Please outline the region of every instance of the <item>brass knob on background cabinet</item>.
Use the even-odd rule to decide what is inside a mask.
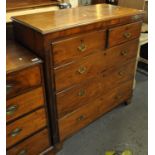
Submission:
[[[7,107],[6,111],[6,115],[12,115],[17,111],[18,107],[17,105],[14,105]]]
[[[20,134],[20,132],[23,130],[21,128],[17,128],[15,129],[9,134],[11,137],[15,137]]]
[[[131,37],[131,33],[129,32],[125,32],[123,36],[127,39],[129,39]]]
[[[17,155],[26,155],[27,154],[27,150],[25,149],[21,150]]]
[[[87,49],[85,44],[83,40],[81,40],[80,46],[78,48],[79,51],[82,52],[83,52]]]
[[[87,68],[83,66],[82,66],[78,69],[78,73],[83,74],[86,72]]]
[[[8,84],[6,86],[6,92],[7,94],[12,90],[13,86],[14,85]]]

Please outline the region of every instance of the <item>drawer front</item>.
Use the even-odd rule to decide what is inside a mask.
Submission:
[[[124,83],[112,91],[95,100],[92,100],[91,103],[83,106],[77,110],[71,113],[65,117],[61,119],[60,118],[58,122],[59,126],[59,130],[60,140],[64,140],[65,139],[71,135],[87,125],[106,112],[110,110],[120,103],[131,97],[132,90],[132,86],[133,82],[131,81]]]
[[[122,26],[117,27],[115,28],[109,29],[108,47],[110,47],[123,43],[135,38],[138,38],[140,35],[142,22],[138,22],[136,23],[130,24]]]
[[[49,147],[50,147],[49,137],[48,135],[48,131],[49,130],[45,129],[43,130],[31,137],[25,140],[11,149],[7,151],[7,155],[37,155],[42,152]]]
[[[85,80],[87,80],[106,70],[111,67],[120,66],[129,61],[129,59],[133,59],[134,58],[136,59],[138,47],[138,40],[134,40],[130,42],[113,48],[111,48],[105,51],[95,52],[97,53],[92,54],[87,57],[84,58],[80,61],[62,67],[58,69],[55,69],[55,75],[56,91],[60,91],[69,87],[76,84],[80,83]]]
[[[61,92],[56,95],[57,101],[57,106],[58,116],[59,118],[64,116],[69,113],[81,106],[85,104],[89,99],[96,98],[101,91],[102,90],[102,86],[100,82],[99,83],[98,78],[93,78],[81,84],[77,85],[74,87]]]
[[[33,90],[18,96],[10,99],[8,100],[7,101],[6,114],[7,122],[11,121],[37,108],[44,105],[44,99],[43,88],[41,87],[38,88]]]
[[[71,38],[62,40],[57,42],[55,42],[52,44],[52,48],[54,60],[54,65],[57,66],[63,63],[69,62],[74,60],[75,59],[81,57],[79,56],[84,56],[95,51],[97,50],[95,49],[104,49],[105,47],[105,39],[106,35],[105,31],[96,31],[94,32],[93,32],[85,34]]]
[[[37,66],[31,67],[24,70],[22,70],[18,72],[12,73],[8,75],[7,76],[7,84],[6,88],[7,92],[6,91],[7,95],[7,98],[14,96],[22,92],[23,91],[30,89],[41,84],[41,76],[40,67],[38,64]]]
[[[61,92],[56,95],[57,97],[57,104],[58,116],[59,118],[63,117],[69,113],[73,111],[79,107],[92,101],[93,99],[98,97],[114,88],[119,86],[122,83],[126,81],[130,80],[134,78],[135,66],[136,61],[134,60],[133,59],[130,63],[126,64],[122,67],[116,68],[112,68],[100,74],[102,75],[89,80],[83,84],[78,85],[74,87]]]
[[[7,127],[7,137],[6,135],[7,141],[7,148],[10,147],[21,140],[25,138],[31,134],[46,126],[47,123],[46,122],[45,110],[44,109],[40,109],[36,111],[16,121],[8,125],[7,125],[6,129]]]

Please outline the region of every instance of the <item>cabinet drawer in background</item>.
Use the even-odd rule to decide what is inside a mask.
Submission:
[[[85,57],[79,61],[62,67],[58,69],[55,69],[55,75],[56,91],[60,91],[67,88],[79,83],[84,82],[82,81],[87,80],[101,73],[102,72],[107,70],[112,67],[121,66],[128,62],[131,59],[136,59],[138,47],[138,40],[132,40],[132,41],[109,49],[105,51],[100,51],[92,54],[86,57]]]
[[[43,88],[41,87],[35,89],[20,95],[10,99],[8,99],[6,104],[7,104],[6,110],[7,122],[15,119],[41,106],[43,106],[45,101],[44,102],[44,97]]]
[[[16,143],[30,135],[35,132],[41,129],[47,125],[45,113],[45,110],[42,108],[16,121],[7,125],[7,137],[6,135],[7,141],[7,148],[10,147]]]
[[[33,136],[25,140],[19,144],[15,146],[9,150],[7,151],[7,155],[37,155],[42,152],[49,147],[50,147],[50,145],[48,131],[49,130],[45,129],[43,130],[38,133],[37,133]]]
[[[119,44],[123,43],[135,38],[138,38],[140,35],[142,22],[136,22],[138,23],[134,23],[121,26],[109,29],[108,43],[108,47],[112,47]]]
[[[75,111],[67,115],[58,121],[59,128],[60,140],[64,140],[65,139],[71,135],[87,125],[93,121],[98,117],[102,115],[113,108],[117,105],[131,97],[132,92],[132,88],[133,82],[131,81],[129,81],[125,83],[116,88],[108,93],[104,94],[102,97],[95,99],[91,101],[91,104],[87,104],[81,107]]]
[[[36,66],[34,66],[17,72],[11,73],[7,75],[7,82],[6,80],[7,85],[6,87],[7,93],[6,91],[7,95],[7,98],[14,96],[20,93],[25,90],[28,90],[32,88],[41,84],[41,77],[40,66],[38,65]]]
[[[96,31],[88,33],[73,37],[74,38],[65,39],[52,43],[52,49],[53,53],[54,65],[57,66],[64,63],[69,62],[75,59],[80,57],[81,56],[85,56],[99,49],[100,49],[104,50],[105,46],[106,35],[105,31]]]

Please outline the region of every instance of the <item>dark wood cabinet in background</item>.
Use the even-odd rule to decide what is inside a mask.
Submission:
[[[36,7],[45,6],[55,5],[59,3],[58,0],[7,0],[6,3],[6,9],[7,11],[11,11],[21,9],[32,8]]]
[[[42,65],[42,60],[25,48],[20,45],[16,42],[12,40],[7,40],[6,49],[7,47],[6,55],[7,59],[6,68],[6,99],[7,97],[6,106],[6,138],[7,142],[6,146],[7,148],[7,155],[22,155],[26,154],[31,155],[37,155],[43,152],[47,149],[52,148],[52,144],[49,131],[48,124],[48,116],[45,91],[44,86],[43,70]]]

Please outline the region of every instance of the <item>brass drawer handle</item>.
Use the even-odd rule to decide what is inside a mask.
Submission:
[[[81,52],[84,52],[87,48],[86,49],[86,45],[85,45],[83,40],[81,40],[81,43],[79,47],[78,46],[78,50]]]
[[[17,111],[18,107],[17,105],[11,105],[13,106],[9,106],[6,111],[6,115],[12,115]]]
[[[78,94],[78,96],[82,97],[83,96],[85,95],[85,90],[80,90]]]
[[[87,68],[83,66],[79,68],[78,71],[80,74],[84,74],[86,72]]]
[[[128,39],[131,37],[131,33],[127,32],[125,32],[124,35],[125,38]]]
[[[13,85],[9,84],[7,84],[6,87],[6,93],[8,94],[11,90],[13,87]]]
[[[124,76],[125,74],[125,72],[124,71],[120,71],[119,74],[120,76]]]
[[[27,150],[25,149],[21,150],[18,154],[19,155],[26,155],[27,154]]]
[[[15,129],[10,133],[11,137],[17,137],[15,136],[19,135],[22,130],[21,128],[17,128]]]
[[[126,51],[122,51],[121,54],[123,56],[125,56],[129,53]]]
[[[86,118],[85,115],[81,115],[77,120],[78,122],[84,120]]]

